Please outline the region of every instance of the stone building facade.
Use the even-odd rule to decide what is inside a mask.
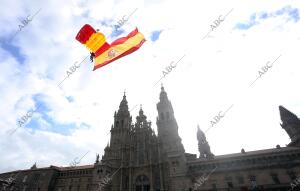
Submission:
[[[152,122],[148,121],[141,107],[134,123],[128,109],[128,103],[124,95],[117,112],[114,113],[114,121],[111,127],[111,135],[110,142],[104,150],[104,154],[100,160],[98,155],[94,164],[90,165],[71,167],[60,167],[52,166],[45,168],[37,168],[35,164],[31,169],[9,172],[0,174],[0,189],[26,191],[145,191],[190,191],[201,190],[205,191],[222,190],[242,190],[263,190],[274,191],[298,190],[298,184],[297,180],[300,173],[300,120],[297,116],[281,106],[279,108],[283,127],[292,141],[285,147],[276,146],[276,148],[247,152],[243,150],[239,153],[215,156],[211,151],[203,131],[198,127],[197,138],[200,155],[186,153],[178,132],[178,125],[176,121],[173,108],[166,92],[162,86],[157,106],[158,116],[156,120],[157,134],[152,130]]]

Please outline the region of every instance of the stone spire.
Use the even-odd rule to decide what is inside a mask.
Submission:
[[[131,123],[132,119],[128,110],[128,101],[127,103],[125,92],[124,93],[123,98],[121,102],[120,101],[119,109],[118,111],[114,113],[114,126],[112,127],[120,128],[124,127],[125,128],[129,128]]]
[[[36,161],[30,169],[37,169]]]
[[[279,106],[280,115],[282,122],[281,126],[287,133],[291,140],[291,143],[287,146],[300,146],[300,119],[294,114],[282,106]]]
[[[160,97],[160,102],[163,102],[168,100],[167,94],[162,84],[161,88]]]
[[[99,162],[99,154],[96,154],[96,159],[95,164],[98,164]]]
[[[127,113],[128,112],[129,114],[128,107],[128,103],[126,99],[126,95],[124,91],[124,93],[123,98],[119,106],[119,109],[118,114],[119,112],[123,112]]]
[[[147,123],[147,117],[148,116],[144,115],[144,113],[142,109],[142,105],[140,105],[139,116],[136,117],[136,123],[137,127],[142,127],[144,126],[142,125]]]
[[[168,98],[167,94],[162,84],[160,95],[160,100],[158,104],[157,102],[157,108],[159,115],[157,120],[163,121],[166,120],[175,120],[174,115],[174,113],[172,105]],[[178,129],[177,124],[175,125]]]
[[[200,158],[205,158],[210,159],[214,157],[213,153],[211,153],[209,144],[208,143],[206,139],[206,137],[204,133],[200,128],[198,124],[197,129],[198,129],[197,133],[198,145],[198,149],[200,153]]]
[[[294,114],[282,106],[279,106],[279,109],[282,122],[286,124],[289,123],[291,123],[299,121],[298,117]]]

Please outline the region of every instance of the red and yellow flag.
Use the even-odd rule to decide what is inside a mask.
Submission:
[[[95,54],[95,61],[93,71],[99,68],[133,52],[139,49],[145,41],[143,34],[139,32],[137,28],[126,36],[118,39],[113,42],[109,45],[106,41],[105,37],[102,33],[95,31],[90,25],[86,24],[80,29],[76,37],[76,40],[85,45],[91,52]]]

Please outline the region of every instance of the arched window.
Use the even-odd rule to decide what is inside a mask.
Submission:
[[[164,115],[162,111],[160,114],[160,119],[163,120],[164,120]]]
[[[167,113],[167,119],[171,118],[170,117],[170,115],[168,111]]]
[[[143,175],[141,175],[137,177],[136,180],[136,191],[150,191],[150,182],[147,176]]]

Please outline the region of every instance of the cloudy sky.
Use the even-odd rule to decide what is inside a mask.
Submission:
[[[284,147],[291,140],[281,127],[278,106],[282,105],[300,117],[299,61],[300,57],[300,17],[299,12],[300,2],[295,0],[249,0],[245,1],[233,0],[224,1],[220,0],[203,1],[193,0],[123,0],[76,0],[63,2],[58,0],[41,1],[27,0],[1,0],[0,13],[0,166],[0,172],[29,168],[36,162],[38,167],[55,166],[68,166],[76,157],[80,158],[85,154],[79,165],[94,164],[96,152],[101,155],[110,138],[109,130],[112,123],[114,111],[118,109],[125,89],[133,120],[138,113],[140,103],[156,131],[156,103],[158,102],[161,83],[163,83],[173,106],[183,144],[187,153],[197,153],[197,123],[206,135],[212,151],[215,155],[220,155],[239,152],[243,147],[246,151],[273,148],[278,144]],[[87,22],[106,35],[109,42],[126,35],[136,27],[144,34],[146,41],[139,50],[93,72],[93,65],[87,57],[72,74],[66,75],[75,62],[77,66],[90,52],[75,39],[78,30]],[[163,72],[171,63],[177,66],[163,78]],[[212,120],[220,113],[224,115],[218,123],[211,127]],[[30,116],[20,128],[18,121],[27,114]],[[129,19],[116,30],[116,26],[123,17]],[[264,66],[269,70],[263,71]]]

